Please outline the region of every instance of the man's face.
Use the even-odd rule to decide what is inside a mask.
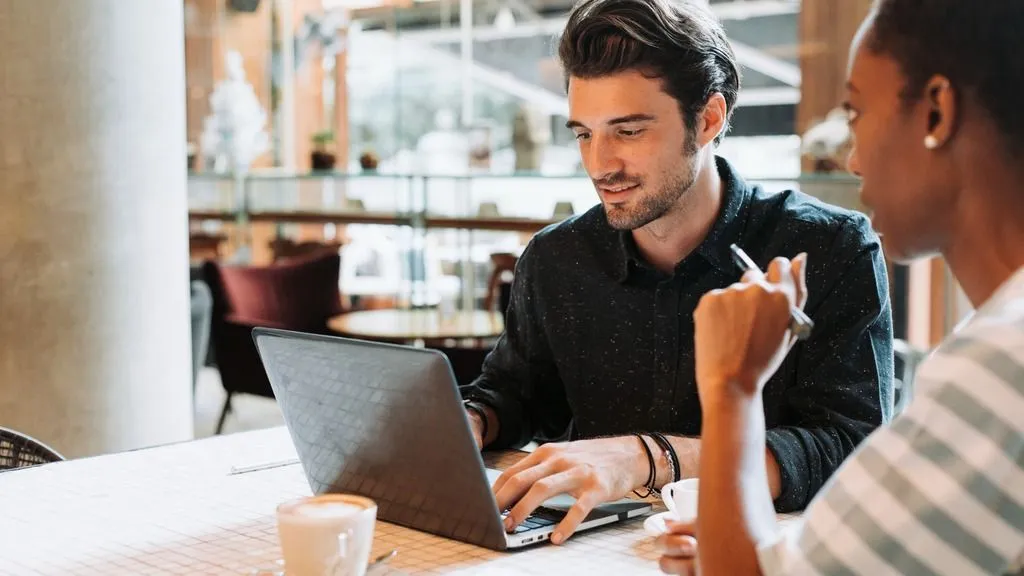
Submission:
[[[865,27],[852,47],[847,95],[855,144],[850,154],[848,169],[862,178],[861,201],[871,211],[874,228],[882,235],[887,256],[898,261],[906,261],[936,253],[945,245],[951,228],[950,217],[954,209],[955,188],[947,163],[923,144],[928,133],[927,106],[924,102],[907,106],[900,97],[905,85],[905,78],[898,63],[888,56],[875,53],[865,46],[864,35],[871,32]]]
[[[640,72],[630,71],[597,78],[570,78],[569,89],[570,127],[577,137],[584,167],[594,183],[612,228],[634,231],[664,216],[678,205],[680,198],[692,187],[696,177],[696,144],[688,133],[677,101],[662,90],[661,80],[644,77]]]

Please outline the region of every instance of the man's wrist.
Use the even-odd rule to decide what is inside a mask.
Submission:
[[[493,408],[484,402],[471,399],[463,400],[463,405],[473,427],[475,433],[479,434],[481,438],[481,448],[485,448],[498,440],[500,423],[497,414]]]
[[[486,441],[488,434],[488,424],[486,411],[483,405],[470,399],[466,399],[463,403],[464,408],[474,424],[475,431],[479,433],[482,441]]]

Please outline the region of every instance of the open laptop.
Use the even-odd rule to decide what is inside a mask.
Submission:
[[[438,351],[270,329],[256,328],[252,335],[313,493],[347,492],[365,496],[377,501],[380,520],[497,550],[517,548],[545,541],[574,502],[568,495],[549,500],[513,534],[506,533],[491,487],[501,472],[486,469],[472,434],[448,359]],[[652,509],[647,502],[624,500],[597,507],[580,525],[578,532],[644,515]]]

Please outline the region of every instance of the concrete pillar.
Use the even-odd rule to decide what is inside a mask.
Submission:
[[[186,184],[183,4],[181,0],[0,0],[0,424],[35,436],[72,458],[190,439],[192,431]]]

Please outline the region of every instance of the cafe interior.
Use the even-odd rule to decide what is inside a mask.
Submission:
[[[573,0],[0,0],[0,446],[0,490],[6,501],[0,520],[0,574],[284,574],[285,502],[313,495],[300,422],[289,422],[252,333],[257,327],[438,352],[458,385],[473,383],[502,333],[518,260],[536,232],[584,213],[600,202],[567,123],[568,101],[556,48]],[[717,153],[769,193],[795,188],[832,205],[858,211],[858,180],[844,168],[851,139],[841,105],[849,44],[871,0],[709,0],[742,65],[743,84],[732,126]],[[543,546],[512,553],[388,521],[380,498],[369,541],[352,531],[344,549],[370,563],[371,574],[656,574],[658,553],[642,519],[580,536],[564,547]],[[913,396],[915,366],[972,310],[941,258],[908,265],[887,263],[895,348],[895,412]],[[516,453],[484,453],[486,465],[509,465]],[[365,485],[359,497],[375,499],[375,487]]]

